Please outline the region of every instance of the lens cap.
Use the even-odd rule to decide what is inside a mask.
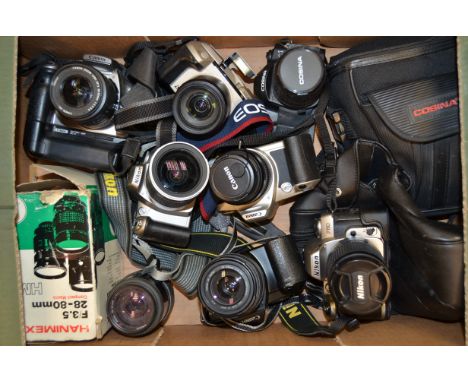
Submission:
[[[243,204],[248,203],[256,199],[262,191],[267,181],[267,176],[260,158],[253,151],[233,151],[218,158],[213,164],[210,171],[210,186],[214,194],[221,200],[233,204]]]
[[[315,104],[319,97],[325,82],[326,73],[324,60],[317,50],[309,47],[304,46],[288,50],[279,60],[275,68],[274,77],[274,90],[277,97],[284,106],[296,109],[302,109],[310,107]]]
[[[330,255],[327,262],[327,275],[330,292],[336,303],[338,311],[343,314],[365,320],[385,319],[385,305],[390,295],[391,287],[391,280],[390,275],[381,255],[372,247],[368,243],[343,240]]]

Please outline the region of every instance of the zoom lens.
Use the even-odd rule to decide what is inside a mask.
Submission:
[[[247,255],[235,254],[224,255],[212,261],[205,269],[200,278],[198,290],[199,299],[204,307],[211,312],[225,319],[239,319],[247,317],[258,310],[266,299],[267,295],[265,275],[259,265],[252,258]]]
[[[55,279],[64,277],[66,273],[65,261],[64,257],[58,258],[53,248],[54,242],[53,222],[43,222],[36,228],[33,242],[34,246],[34,274],[40,278],[49,279]]]
[[[51,101],[55,109],[65,118],[72,120],[89,128],[99,128],[108,123],[112,117],[114,112],[114,106],[118,101],[118,94],[117,89],[114,83],[95,68],[91,66],[79,63],[75,63],[64,66],[57,70],[52,80],[50,87],[50,93]]]
[[[88,225],[88,220],[87,216],[86,205],[81,201],[79,196],[73,195],[65,195],[54,205],[54,211],[55,213],[53,222],[55,230],[55,240],[56,248],[62,252],[66,253],[70,253],[75,250],[80,253],[87,247],[89,246]]]
[[[228,114],[228,109],[225,98],[220,89],[211,83],[206,81],[191,81],[186,83],[177,90],[173,104],[173,114],[178,126],[187,133],[194,135],[202,135],[213,134],[216,130],[220,128],[227,118]]]
[[[114,328],[121,333],[128,336],[142,336],[150,333],[165,320],[172,308],[172,287],[170,283],[159,282],[136,273],[120,281],[112,290],[109,295],[107,305],[107,312],[108,318]]]
[[[183,206],[198,196],[204,189],[208,183],[209,173],[209,166],[206,158],[197,148],[187,143],[179,142],[172,142],[161,147],[154,152],[150,160],[149,169],[149,189],[154,191],[153,197],[168,207],[174,207]]]
[[[342,314],[366,320],[387,319],[387,313],[385,307],[391,291],[391,277],[381,254],[366,242],[345,239],[340,242],[330,254],[327,263],[327,276],[330,292],[337,306],[337,310]]]

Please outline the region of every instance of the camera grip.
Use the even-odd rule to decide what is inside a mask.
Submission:
[[[264,245],[272,268],[277,280],[280,289],[284,294],[293,295],[300,293],[304,287],[306,279],[305,267],[289,235],[270,240]]]
[[[288,166],[292,179],[295,184],[300,184],[308,182],[312,180],[321,178],[316,162],[315,152],[314,150],[312,138],[309,134],[301,134],[299,135],[289,137],[284,140],[285,150]]]
[[[43,139],[45,134],[44,129],[47,117],[51,108],[51,104],[49,94],[49,89],[51,81],[56,70],[54,66],[43,66],[36,76],[30,89],[28,110],[25,129],[24,132],[23,145],[26,152],[32,156],[39,158],[44,156],[42,150],[43,144]]]

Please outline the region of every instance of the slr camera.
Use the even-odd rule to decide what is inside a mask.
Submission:
[[[135,166],[128,173],[128,190],[131,197],[138,202],[134,232],[138,236],[145,240],[181,247],[186,247],[190,239],[190,225],[192,212],[196,199],[205,188],[208,182],[209,174],[209,164],[204,155],[195,147],[188,143],[182,142],[170,142],[150,152],[145,156],[143,164]]]
[[[274,120],[282,124],[297,125],[302,119],[311,115],[317,103],[326,81],[325,54],[323,49],[307,46],[294,44],[289,41],[284,41],[275,45],[275,47],[267,53],[267,64],[255,78],[254,92],[256,96],[265,102]]]
[[[143,270],[131,274],[117,283],[109,293],[107,300],[107,316],[112,326],[123,335],[135,337],[142,336],[150,333],[165,322],[172,310],[174,302],[174,294],[172,284],[168,282],[157,281]]]
[[[60,163],[88,168],[92,170],[111,171],[118,161],[117,154],[123,147],[124,139],[117,136],[113,122],[114,114],[124,93],[131,87],[125,77],[121,66],[111,59],[101,56],[88,54],[76,61],[50,60],[40,66],[29,91],[29,104],[24,139],[24,148],[32,157],[49,159]]]
[[[236,52],[225,61],[212,45],[198,41],[190,41],[178,49],[174,55],[159,70],[160,79],[171,88],[175,95],[173,102],[173,116],[178,126],[186,133],[197,136],[212,134],[222,127],[228,117],[241,101],[252,98],[252,94],[246,87],[240,76],[229,67],[233,65],[247,77],[253,78],[255,74],[246,62]]]
[[[306,280],[306,275],[302,261],[289,236],[284,236],[269,241],[265,244],[246,253],[232,253],[220,256],[208,264],[200,277],[198,289],[198,295],[202,305],[211,315],[211,319],[232,320],[252,323],[263,321],[266,307],[285,300],[290,297],[298,294],[302,291]]]
[[[384,209],[364,212],[354,209],[332,213],[323,213],[317,223],[318,240],[309,244],[304,250],[304,260],[307,272],[315,280],[324,281],[324,291],[328,304],[326,312],[332,319],[338,314],[357,318],[361,320],[381,320],[388,319],[391,312],[388,301],[391,290],[391,279],[388,267],[389,254],[388,241],[389,213]]]
[[[254,148],[241,149],[230,151],[215,159],[211,166],[210,175],[210,184],[211,190],[218,200],[223,202],[217,206],[219,211],[225,213],[237,211],[245,221],[253,222],[270,219],[274,216],[279,202],[298,195],[314,188],[320,182],[320,174],[315,162],[315,155],[312,138],[308,133],[289,137],[282,141]]]

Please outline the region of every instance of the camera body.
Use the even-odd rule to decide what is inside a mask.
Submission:
[[[304,250],[304,260],[307,273],[313,278],[324,283],[324,292],[328,301],[327,313],[331,316],[338,314],[354,317],[364,320],[380,320],[387,319],[391,313],[388,304],[391,288],[391,280],[388,268],[389,256],[388,236],[389,222],[389,214],[385,208],[363,212],[358,209],[353,209],[338,211],[332,214],[328,213],[323,213],[317,223],[318,241],[312,241]]]
[[[134,231],[136,235],[149,241],[184,247],[190,240],[190,226],[192,213],[196,199],[207,185],[209,176],[209,167],[207,159],[196,147],[184,142],[172,142],[146,154],[143,164],[135,166],[128,173],[128,190],[131,197],[138,202],[136,221]]]
[[[219,157],[213,162],[210,172],[210,187],[214,194],[222,203],[218,205],[218,211],[225,213],[237,211],[245,221],[253,221],[267,220],[273,217],[280,202],[303,193],[316,187],[320,180],[320,174],[315,162],[315,155],[312,139],[309,133],[286,138],[285,140],[254,148],[248,148],[244,150],[233,150]]]
[[[269,241],[264,245],[251,250],[246,253],[232,253],[221,256],[210,262],[203,271],[199,281],[198,294],[201,304],[214,318],[248,322],[257,322],[263,320],[266,308],[301,292],[305,284],[306,276],[302,261],[289,236],[284,236]]]
[[[212,45],[196,40],[187,43],[179,48],[174,55],[160,68],[159,73],[161,80],[165,83],[176,93],[173,104],[173,114],[178,126],[187,133],[194,135],[205,135],[212,133],[223,125],[227,118],[241,101],[252,98],[252,95],[239,75],[229,67],[233,64],[246,76],[253,77],[254,73],[243,59],[236,52],[225,61]]]
[[[43,158],[65,164],[83,167],[93,170],[110,171],[117,161],[117,154],[123,147],[124,139],[117,136],[113,122],[113,117],[122,96],[130,87],[124,76],[122,68],[111,59],[96,55],[85,55],[83,60],[72,61],[61,64],[57,61],[50,61],[40,66],[29,91],[29,104],[23,145],[27,153],[36,158]]]
[[[267,53],[267,64],[263,70],[257,76],[255,82],[255,95],[265,101],[270,108],[277,109],[281,107],[296,110],[301,110],[313,107],[317,102],[326,81],[325,52],[323,49],[302,45],[294,44],[289,41],[277,43],[274,48]]]

